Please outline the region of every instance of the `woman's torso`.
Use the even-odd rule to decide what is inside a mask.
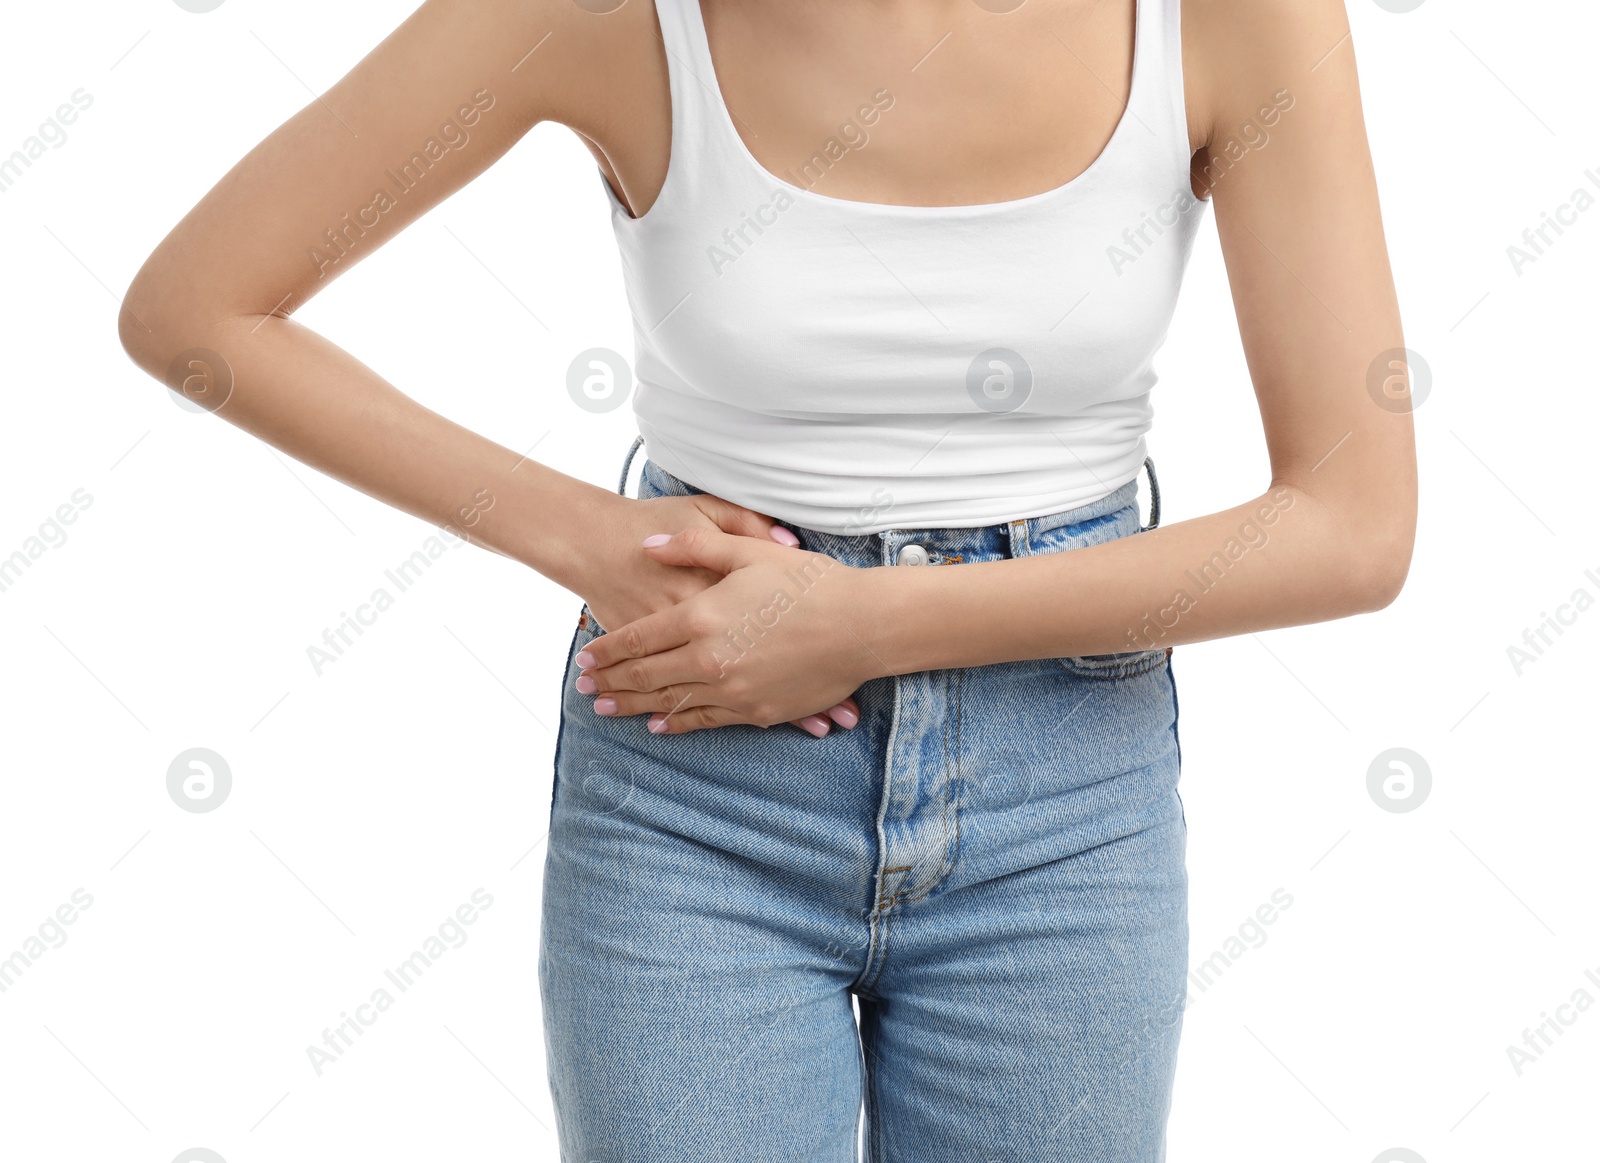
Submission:
[[[1031,4],[1005,14],[971,3],[942,11],[908,10],[901,24],[872,7],[748,4],[703,12],[696,0],[655,0],[665,92],[624,130],[588,137],[603,171],[635,324],[637,416],[650,458],[700,487],[804,527],[850,534],[913,526],[987,524],[1091,503],[1136,476],[1145,457],[1155,353],[1164,339],[1202,209],[1190,173],[1200,118],[1186,95],[1178,0],[1131,0],[1113,5]]]

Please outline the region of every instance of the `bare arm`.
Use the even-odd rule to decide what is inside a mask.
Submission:
[[[1342,0],[1283,5],[1261,0],[1208,0],[1194,10],[1192,53],[1210,96],[1213,142],[1220,148],[1283,89],[1293,96],[1293,111],[1275,126],[1269,144],[1235,167],[1219,153],[1204,159],[1214,172],[1213,204],[1242,338],[1269,449],[1271,478],[1261,495],[1231,509],[1073,553],[946,570],[898,571],[883,580],[886,601],[899,611],[876,648],[894,669],[919,669],[1023,657],[1094,654],[1177,644],[1346,616],[1381,608],[1395,598],[1409,569],[1416,515],[1416,469],[1409,399],[1397,411],[1390,395],[1372,393],[1373,368],[1386,378],[1404,344],[1360,103],[1355,59]],[[1020,608],[1029,618],[996,617]],[[959,632],[927,633],[933,623]]]
[[[676,731],[783,714],[879,675],[1022,659],[1123,652],[1331,619],[1380,608],[1394,599],[1408,571],[1415,525],[1416,475],[1409,399],[1373,391],[1371,376],[1393,377],[1403,339],[1361,109],[1354,56],[1341,0],[1284,5],[1268,0],[1189,0],[1186,67],[1199,70],[1212,139],[1219,147],[1283,89],[1294,95],[1293,113],[1279,123],[1269,144],[1214,184],[1213,201],[1240,328],[1270,453],[1271,477],[1261,495],[1234,508],[1071,553],[925,569],[835,570],[787,616],[788,634],[725,673],[705,661],[729,612],[764,599],[778,570],[794,567],[793,553],[692,531],[647,552],[659,561],[739,569],[718,587],[676,609],[624,627],[591,645],[600,688],[649,692],[622,699],[626,711],[661,710],[660,688],[672,687]]]
[[[712,571],[671,569],[636,552],[645,533],[700,527],[766,539],[794,540],[765,517],[712,496],[630,501],[526,459],[415,402],[340,347],[289,317],[319,290],[484,170],[541,120],[561,121],[591,140],[666,151],[637,107],[657,96],[639,78],[665,85],[653,10],[639,4],[602,17],[566,0],[429,0],[339,82],[252,149],[178,224],[145,263],[128,291],[118,326],[124,347],[139,366],[219,415],[352,487],[532,567],[582,596],[604,624],[620,624],[700,592],[719,579]],[[828,721],[813,715],[802,727],[825,735]],[[849,726],[854,711],[847,705],[833,718]]]
[[[228,420],[334,477],[437,525],[444,525],[555,577],[574,551],[575,522],[558,517],[594,503],[598,490],[529,462],[410,400],[351,355],[289,317],[316,293],[494,162],[540,120],[559,115],[583,60],[583,11],[572,4],[437,0],[424,5],[323,96],[309,104],[248,153],[178,224],[145,263],[128,291],[119,325],[124,347],[143,369],[164,380],[179,353],[197,351],[200,362],[180,370],[212,381],[192,380],[190,394]],[[544,53],[512,73],[518,58],[548,33],[574,51]],[[416,183],[404,191],[390,175],[408,168]]]

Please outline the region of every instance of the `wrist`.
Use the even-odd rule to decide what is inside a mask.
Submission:
[[[851,595],[852,608],[865,614],[852,625],[871,671],[867,678],[878,678],[930,669],[936,664],[929,660],[926,629],[932,609],[926,569],[876,566],[859,569],[855,593]]]
[[[590,572],[598,531],[607,529],[616,521],[619,510],[630,502],[619,494],[540,466],[542,471],[531,474],[511,556],[562,587],[576,593],[581,592],[581,578]]]

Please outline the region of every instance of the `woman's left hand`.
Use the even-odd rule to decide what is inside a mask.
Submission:
[[[804,718],[844,702],[865,680],[886,672],[866,641],[862,623],[872,615],[863,599],[863,571],[825,555],[696,526],[673,536],[658,534],[645,539],[642,551],[663,564],[708,568],[726,575],[719,583],[672,607],[606,632],[578,654],[580,692],[597,695],[597,713],[621,715],[651,714],[650,731],[673,734],[732,724],[768,726]]]

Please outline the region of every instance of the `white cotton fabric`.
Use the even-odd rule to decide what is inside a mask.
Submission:
[[[999,523],[1093,503],[1138,475],[1146,456],[1156,353],[1164,342],[1205,201],[1192,195],[1177,0],[1138,0],[1131,99],[1110,141],[1086,171],[1056,190],[1001,203],[942,207],[884,205],[829,197],[826,170],[869,144],[874,125],[894,116],[892,89],[863,95],[862,110],[805,172],[770,175],[745,147],[720,96],[698,0],[655,0],[668,59],[672,108],[671,156],[663,189],[642,218],[633,218],[606,184],[634,325],[637,386],[633,405],[648,458],[692,485],[800,527],[845,534]]]

